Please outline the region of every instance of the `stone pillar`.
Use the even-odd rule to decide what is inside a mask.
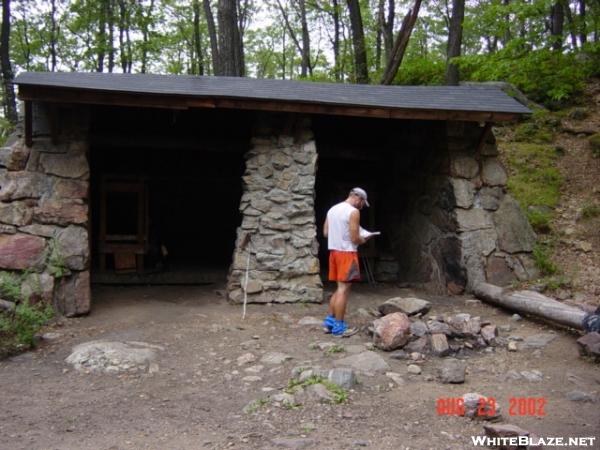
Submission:
[[[499,285],[506,285],[516,280],[523,280],[538,276],[531,257],[536,237],[524,214],[517,203],[506,191],[507,173],[499,159],[495,139],[491,131],[483,145],[479,144],[484,129],[475,124],[459,122],[449,122],[447,127],[450,164],[449,178],[453,191],[457,230],[462,249],[462,263],[467,272],[468,289],[476,282],[484,281]]]
[[[244,297],[244,286],[247,272],[247,301],[256,303],[277,302],[321,302],[322,296],[314,207],[315,179],[317,155],[315,142],[308,119],[289,116],[285,124],[277,124],[276,116],[262,115],[253,133],[251,149],[245,154],[246,170],[243,177],[244,189],[240,205],[243,220],[237,231],[236,245],[227,285],[228,298],[234,302],[242,302]]]
[[[10,271],[22,280],[21,291],[24,300],[52,302],[58,311],[68,316],[89,313],[91,297],[89,276],[88,207],[88,185],[89,175],[87,129],[84,111],[73,111],[71,115],[67,114],[60,117],[62,129],[58,137],[58,144],[53,144],[49,136],[38,128],[34,129],[34,143],[31,149],[26,147],[20,129],[15,132],[0,151],[0,256],[0,271]],[[37,107],[36,114],[43,114],[44,108]]]

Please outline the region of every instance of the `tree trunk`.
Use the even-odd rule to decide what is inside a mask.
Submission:
[[[115,60],[114,32],[115,21],[114,10],[114,0],[108,0],[107,10],[109,33],[109,40],[108,71],[110,73],[114,72]]]
[[[132,65],[132,53],[129,27],[130,29],[130,13],[124,0],[119,0],[119,40],[120,52],[121,66],[123,73],[130,73]]]
[[[192,58],[192,74],[204,75],[203,54],[201,44],[200,16],[200,7],[199,0],[194,0],[192,5],[194,18],[193,19],[193,41],[194,55]]]
[[[96,72],[104,72],[104,64],[106,45],[106,27],[107,23],[106,12],[106,2],[109,0],[102,0],[98,6],[99,10],[98,23],[98,36],[96,40],[97,52],[97,59]]]
[[[57,55],[56,51],[57,37],[56,9],[56,0],[51,0],[50,23],[51,21],[50,40],[50,46],[51,66],[50,71],[55,73],[57,64]]]
[[[369,82],[367,59],[366,49],[365,44],[364,31],[359,1],[357,0],[347,0],[348,9],[349,9],[351,29],[354,52],[355,72],[356,82],[360,84],[368,84]]]
[[[4,114],[8,121],[13,125],[17,124],[18,119],[15,94],[14,89],[14,76],[10,59],[10,0],[2,0],[2,21],[0,35],[0,65],[1,65],[4,94]]]
[[[222,75],[229,76],[243,76],[244,71],[242,66],[241,43],[238,25],[237,14],[237,4],[235,0],[219,0],[218,5],[218,13],[217,15],[219,27],[219,52]]]
[[[306,70],[308,70],[308,74],[312,77],[313,71],[311,62],[310,45],[310,39],[308,26],[306,14],[306,9],[305,0],[299,0],[299,5],[301,22],[302,34],[302,61],[301,65],[303,70],[303,76],[306,77]]]
[[[511,39],[510,22],[510,14],[506,13],[504,17],[505,23],[505,28],[502,39],[501,41],[503,46],[506,46]],[[506,8],[507,10],[510,3],[510,0],[503,0],[502,3]]]
[[[342,81],[342,74],[340,62],[340,8],[338,0],[333,0],[333,11],[334,33],[333,43],[334,61],[335,67],[334,74],[336,81]]]
[[[384,12],[385,4],[385,0],[379,0],[378,8],[377,13],[377,24],[376,45],[375,68],[378,72],[381,66],[382,48],[382,39],[383,31],[385,20],[385,10]]]
[[[394,40],[393,31],[395,20],[395,0],[388,0],[388,17],[387,22],[384,17],[384,26],[383,30],[384,46],[385,61],[387,65],[392,58],[393,54]]]
[[[562,1],[558,0],[551,8],[550,25],[551,41],[552,49],[556,51],[561,51],[562,47],[563,34],[564,16],[564,10],[563,6]]]
[[[580,29],[579,34],[580,42],[583,46],[587,41],[586,17],[586,7],[585,0],[579,0],[579,7],[580,25]]]
[[[206,18],[209,37],[211,48],[211,57],[214,75],[222,75],[220,64],[219,49],[218,44],[217,33],[214,18],[210,4],[210,0],[203,0],[204,13]]]
[[[578,48],[577,41],[576,26],[574,22],[572,13],[568,2],[563,5],[564,7],[564,12],[566,16],[569,32],[571,39],[571,44],[574,50]]]
[[[447,59],[446,82],[447,85],[456,86],[459,84],[459,67],[451,61],[452,58],[461,56],[462,35],[464,15],[465,0],[453,0],[452,14],[451,18],[448,42]]]
[[[413,7],[404,18],[402,25],[395,42],[391,58],[388,63],[380,84],[386,85],[390,85],[398,72],[400,66],[414,26],[418,17],[421,4],[421,0],[415,0]]]
[[[586,312],[569,306],[533,291],[525,291],[509,292],[497,286],[486,283],[478,283],[473,287],[473,292],[476,297],[488,303],[521,313],[538,317],[581,330],[583,326],[582,322]]]

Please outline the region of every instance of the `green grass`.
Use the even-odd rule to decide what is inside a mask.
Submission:
[[[339,353],[345,352],[345,350],[343,346],[338,344],[336,344],[326,349],[325,353],[328,355],[331,355]]]
[[[555,275],[558,271],[558,267],[555,263],[551,261],[549,254],[550,250],[547,244],[541,243],[537,243],[533,251],[533,255],[534,261],[537,267],[540,271],[542,275],[546,276]]]
[[[304,388],[316,384],[323,384],[332,395],[334,403],[339,404],[345,403],[348,399],[348,392],[343,388],[331,382],[323,377],[317,376],[313,376],[302,381],[295,379],[290,379],[285,392],[292,394],[300,388]]]
[[[256,412],[261,408],[269,404],[270,403],[269,399],[263,398],[261,398],[254,401],[243,409],[248,414],[252,414]]]
[[[550,231],[550,224],[553,214],[553,210],[558,204],[564,179],[556,165],[560,157],[553,146],[521,142],[503,143],[503,151],[506,156],[509,169],[511,173],[507,185],[509,190],[525,211],[531,224],[537,232],[546,233]]]
[[[25,349],[32,347],[35,343],[34,337],[41,327],[54,317],[54,311],[51,305],[41,303],[35,305],[31,305],[23,297],[21,290],[22,281],[30,274],[27,271],[19,275],[8,272],[0,272],[0,298],[13,302],[16,306],[13,311],[6,311],[0,312],[0,356],[7,355]]]
[[[589,143],[592,150],[592,155],[597,158],[600,158],[600,133],[596,133],[598,134],[592,135],[589,139]]]
[[[600,207],[597,205],[593,203],[588,203],[583,206],[581,216],[584,219],[591,219],[600,215]]]
[[[13,302],[17,302],[21,301],[21,285],[22,281],[20,276],[15,275],[14,273],[8,272],[0,272],[0,298]]]

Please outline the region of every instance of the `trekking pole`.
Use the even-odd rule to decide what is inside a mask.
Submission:
[[[244,283],[243,288],[244,293],[243,304],[242,320],[245,320],[246,313],[247,299],[247,288],[249,271],[250,259],[250,251],[248,246],[251,241],[251,237],[249,233],[247,233],[241,243],[240,248],[242,251],[248,248],[247,253],[247,262],[246,266]]]

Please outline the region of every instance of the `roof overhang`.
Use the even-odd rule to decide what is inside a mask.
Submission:
[[[383,86],[301,82],[296,81],[241,78],[135,74],[29,72],[20,74],[14,82],[19,85],[19,98],[26,102],[50,102],[57,103],[167,108],[172,109],[209,108],[241,109],[263,111],[335,115],[393,119],[450,120],[488,122],[510,121],[532,112],[497,88],[456,86]]]

